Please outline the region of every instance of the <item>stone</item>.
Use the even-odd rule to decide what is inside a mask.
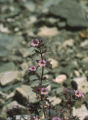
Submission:
[[[16,115],[16,120],[25,120],[23,119],[27,120],[31,120],[30,117],[30,115]],[[10,116],[8,119],[9,120],[11,120]]]
[[[16,49],[16,52],[18,48],[19,50],[19,46],[20,47],[23,40],[23,37],[19,35],[11,35],[3,33],[0,33],[0,57],[8,56],[9,53],[11,57],[11,53],[12,55],[15,51]]]
[[[79,90],[80,89],[84,94],[88,93],[88,82],[86,77],[84,76],[82,77],[78,77],[73,79],[73,82],[74,80],[77,84]]]
[[[4,100],[0,98],[0,107],[2,107],[2,105],[6,102]]]
[[[83,60],[84,63],[88,63],[88,57],[85,57]]]
[[[21,105],[16,101],[13,101],[3,107],[2,111],[5,111],[7,109],[5,108],[11,109],[15,106],[19,106],[21,108],[25,110],[25,107]]]
[[[0,24],[0,32],[7,33],[9,33],[10,32],[8,28],[4,27],[4,25],[2,24]]]
[[[66,27],[66,22],[59,22],[58,25],[59,28],[63,28]]]
[[[0,98],[6,98],[7,96],[8,95],[0,91]]]
[[[79,117],[80,120],[84,120],[84,118],[88,115],[88,111],[85,105],[84,104],[79,108],[77,108],[73,107],[73,116],[75,116]]]
[[[0,115],[0,120],[8,120],[7,117],[6,113],[5,112],[1,112]]]
[[[58,96],[64,91],[64,87],[60,87],[56,89],[56,96]]]
[[[7,95],[6,100],[10,100],[9,99],[14,97],[15,96],[15,92],[11,92],[11,93]]]
[[[80,46],[83,47],[87,47],[88,45],[88,39],[86,39],[86,40],[82,42]]]
[[[36,16],[30,16],[30,21],[29,19],[31,25],[32,24],[33,24],[37,22],[37,20]]]
[[[27,85],[23,85],[21,86],[17,88],[16,87],[16,92],[15,97],[21,104],[25,104],[26,106],[26,104],[31,102],[32,103],[36,102],[37,98],[36,100],[36,95],[33,91],[31,87]]]
[[[55,96],[53,97],[49,96],[51,97],[48,97],[48,98],[53,106],[58,105],[56,104],[60,104],[61,100],[61,99]]]
[[[52,1],[54,0],[47,1],[45,0],[44,4],[43,2],[43,6],[42,10],[44,10],[48,8],[54,4],[58,4],[61,0],[56,0]]]
[[[72,39],[68,39],[70,40],[66,40],[63,44],[64,47],[69,47],[67,46],[72,47],[74,44],[74,40]]]
[[[40,28],[40,30],[37,35],[40,36],[49,36],[47,37],[56,36],[58,33],[59,35],[59,32],[57,28],[55,27],[50,28],[45,26],[44,26]]]
[[[34,12],[36,7],[35,6],[34,2],[30,1],[28,1],[24,3],[24,5],[30,12]]]
[[[88,27],[88,21],[86,17],[86,13],[84,9],[82,7],[80,3],[75,0],[63,0],[61,1],[57,4],[56,5],[52,5],[49,10],[52,15],[62,18],[66,21],[68,26],[73,27],[78,27],[82,28],[86,27],[84,28]],[[81,12],[76,12],[79,11]]]
[[[12,0],[0,0],[0,3],[4,4],[5,3],[10,3],[14,1]]]
[[[20,72],[16,71],[9,71],[7,72],[0,73],[0,84],[3,86],[10,84],[17,81],[17,79],[18,81],[21,75]]]
[[[27,62],[25,60],[25,62],[21,64],[22,72],[23,70],[23,76],[28,69],[28,67],[29,67]]]
[[[80,73],[76,70],[74,70],[74,73],[76,77],[80,77]]]
[[[0,72],[4,72],[16,70],[16,67],[14,63],[12,62],[7,62],[9,63],[2,64],[0,67]]]
[[[58,75],[53,81],[60,84],[61,83],[63,83],[67,78],[67,76],[63,74],[62,75]]]
[[[25,48],[21,48],[20,51],[23,57],[25,58],[29,56],[30,54],[30,50]]]
[[[46,21],[50,23],[48,24],[55,25],[57,23],[58,19],[52,18],[50,18]],[[45,18],[45,20],[46,20],[46,19]]]
[[[52,68],[56,68],[58,66],[58,62],[54,59],[52,58],[47,59],[49,60],[51,65],[52,65]]]

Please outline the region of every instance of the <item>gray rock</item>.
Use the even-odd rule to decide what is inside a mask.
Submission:
[[[30,102],[32,103],[36,102],[37,98],[36,100],[36,94],[33,92],[31,87],[27,85],[23,85],[21,86],[17,88],[16,87],[16,92],[15,96],[18,101],[22,104],[26,104],[25,105]]]
[[[51,5],[59,3],[61,0],[48,0],[50,1],[45,0],[43,4],[43,5],[42,9],[45,9],[51,6]]]
[[[4,107],[3,110],[6,108],[11,109],[13,106],[20,105],[18,106],[25,109],[25,107],[21,105],[16,101],[13,101],[11,102]]]
[[[12,92],[6,96],[6,100],[8,100],[14,97],[15,93],[16,92]]]
[[[82,7],[80,3],[75,0],[63,0],[56,5],[51,6],[49,10],[52,15],[63,18],[64,19],[67,21],[67,25],[71,27],[81,27],[79,28],[84,27],[88,27],[88,21],[86,17],[86,13],[84,9]]]
[[[6,72],[0,73],[0,83],[3,87],[4,86],[17,81],[17,79],[18,81],[21,75],[18,71],[10,71]]]
[[[63,28],[66,27],[66,22],[59,22],[58,25],[59,28]]]
[[[9,103],[4,106],[2,110],[2,112],[3,114],[5,110],[6,112],[6,108],[11,109],[14,107],[18,106],[23,110],[27,109],[26,108],[18,103],[17,101],[13,101]],[[0,120],[1,120],[1,119],[0,118]]]
[[[61,103],[61,99],[58,97],[48,97],[48,101],[49,99],[50,101],[53,106],[57,105]]]
[[[16,120],[25,120],[23,119],[27,120],[31,120],[30,117],[30,115],[16,115]],[[8,116],[8,120],[11,120],[10,116],[9,118]]]
[[[88,115],[88,111],[85,105],[80,106],[82,107],[75,109],[77,108],[73,107],[73,116],[75,116],[79,117],[80,120],[84,120],[84,118]]]
[[[20,48],[18,47],[20,47],[23,40],[22,36],[16,35],[10,35],[3,33],[5,34],[1,33],[0,34],[0,57],[2,57],[10,55],[11,57],[11,53],[12,53],[16,52],[14,51]]]
[[[58,22],[56,21],[60,21],[59,20],[52,17],[50,18],[46,21],[52,25],[54,25]],[[45,20],[46,20],[46,19],[45,18]]]
[[[4,72],[9,71],[16,70],[16,65],[15,67],[14,63],[10,62],[7,63],[0,66],[0,72]]]
[[[73,79],[73,82],[74,80],[77,84],[79,90],[80,89],[84,94],[88,93],[88,82],[86,77],[84,76],[82,77],[78,77]]]
[[[4,98],[3,99],[7,97],[7,94],[4,93],[0,91],[0,98]]]
[[[24,5],[30,12],[34,12],[36,7],[34,3],[35,2],[29,1],[27,3],[26,1]]]
[[[0,107],[2,107],[2,105],[6,102],[4,100],[0,98]]]
[[[14,1],[12,0],[0,0],[0,3],[3,4],[10,3]]]
[[[8,120],[5,112],[1,112],[0,115],[0,120]]]

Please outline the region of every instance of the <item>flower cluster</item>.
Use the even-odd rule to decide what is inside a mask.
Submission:
[[[38,47],[37,48],[40,52],[41,56],[43,54],[43,50],[42,52],[41,49],[38,49],[41,47],[41,43],[43,43],[43,41],[42,40],[34,39],[31,44],[30,46],[34,47]],[[41,67],[45,67],[47,62],[46,63],[46,59],[45,61],[42,57],[41,58],[38,62],[38,66]],[[30,72],[34,72],[38,69],[37,68],[36,66],[32,66],[30,67],[29,68]]]

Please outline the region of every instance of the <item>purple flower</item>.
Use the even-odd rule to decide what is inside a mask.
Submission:
[[[5,111],[7,114],[9,111],[9,109],[7,107]]]
[[[38,39],[34,39],[31,44],[32,47],[38,47],[39,43],[39,40]]]
[[[48,93],[48,88],[41,88],[41,95],[47,95]]]
[[[32,66],[28,69],[32,72],[35,72],[37,68],[35,67],[37,66]]]
[[[44,60],[40,60],[38,63],[40,67],[45,67],[46,65],[46,61]]]
[[[34,120],[38,120],[38,118],[34,116],[33,119]]]
[[[53,117],[52,120],[61,120],[61,118],[57,117]]]
[[[76,90],[75,92],[75,96],[79,98],[82,97],[84,98],[84,95],[81,90]]]

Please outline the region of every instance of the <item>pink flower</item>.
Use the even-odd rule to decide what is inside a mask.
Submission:
[[[47,95],[48,93],[48,88],[41,88],[41,95]]]
[[[35,72],[37,68],[35,67],[37,66],[32,66],[28,69],[32,72]]]
[[[39,43],[39,40],[38,39],[34,39],[31,44],[32,47],[38,47]]]
[[[7,107],[5,111],[7,114],[9,111],[9,109]]]
[[[38,120],[38,118],[34,116],[33,119],[34,120]]]
[[[46,61],[44,60],[40,60],[38,63],[40,67],[45,67],[46,65]]]
[[[57,117],[53,117],[52,120],[61,120],[61,118]]]
[[[79,98],[82,97],[84,98],[84,95],[81,90],[76,90],[75,92],[75,96]]]

